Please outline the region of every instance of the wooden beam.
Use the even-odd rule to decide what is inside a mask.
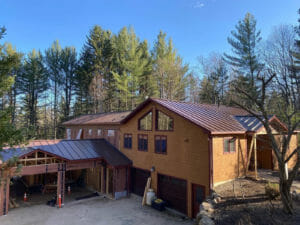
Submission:
[[[257,179],[257,139],[256,141],[257,137],[255,133],[254,136],[254,160],[255,174],[255,179]]]
[[[16,167],[11,168],[10,172],[22,176],[28,175],[43,174],[47,172],[47,173],[51,173],[59,171],[58,170],[58,164],[42,164],[44,165],[40,165],[26,166],[22,167],[20,172],[16,173],[17,169]]]
[[[254,136],[252,136],[250,147],[249,154],[247,158],[246,174],[247,175],[249,167],[250,162],[251,160],[251,156],[253,148],[254,140]]]
[[[109,192],[109,170],[107,167],[106,172],[106,193],[108,196]]]

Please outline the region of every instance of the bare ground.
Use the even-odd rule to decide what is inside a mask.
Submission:
[[[300,224],[300,202],[294,200],[295,214],[291,216],[288,215],[283,212],[280,200],[269,200],[265,194],[265,186],[266,182],[265,180],[255,181],[251,179],[239,179],[216,187],[215,190],[218,194],[222,196],[223,201],[215,206],[215,214],[214,216],[216,224],[229,225],[273,225],[278,224],[293,225]]]

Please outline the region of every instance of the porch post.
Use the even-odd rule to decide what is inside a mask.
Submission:
[[[255,174],[255,178],[257,181],[258,176],[257,175],[257,136],[258,135],[254,134],[254,160]]]
[[[59,196],[61,196],[61,202],[62,208],[64,205],[65,189],[65,173],[66,165],[64,164],[60,164],[58,165],[57,180],[57,206],[59,203]]]
[[[10,177],[8,172],[2,172],[0,175],[0,217],[1,215],[5,215],[8,213],[9,205],[9,197],[10,181]]]
[[[4,200],[6,197],[6,195],[4,193],[4,185],[5,185],[4,181],[4,177],[2,172],[0,170],[0,216],[4,215]]]

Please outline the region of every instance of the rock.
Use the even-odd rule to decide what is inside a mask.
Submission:
[[[207,211],[208,211],[208,210],[213,208],[211,204],[207,202],[202,202],[202,204],[200,206],[200,210],[203,209]]]
[[[220,203],[222,199],[220,198],[222,197],[217,197],[216,199],[218,204],[219,203]]]
[[[212,217],[212,212],[211,212],[204,210],[200,210],[199,215],[200,213],[201,218],[204,216]]]
[[[199,222],[198,225],[214,225],[215,224],[213,220],[210,218],[206,216],[203,216]]]

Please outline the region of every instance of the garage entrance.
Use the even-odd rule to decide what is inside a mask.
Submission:
[[[186,180],[176,178],[169,176],[158,174],[158,197],[166,201],[168,207],[173,208],[177,210],[182,213],[187,214],[187,184]]]
[[[145,170],[136,168],[131,168],[131,192],[140,196],[143,196],[144,194],[145,187],[147,183],[147,180],[151,175],[150,171]]]

